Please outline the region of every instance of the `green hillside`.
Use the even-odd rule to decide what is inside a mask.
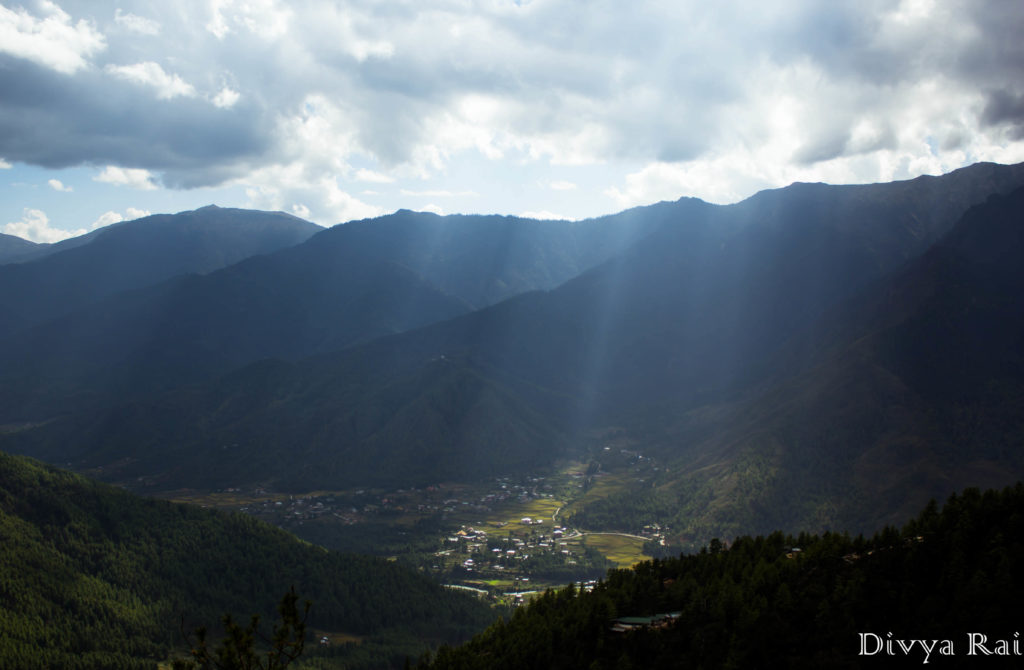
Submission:
[[[182,626],[215,625],[226,612],[243,622],[254,612],[273,622],[280,597],[291,587],[314,603],[308,622],[310,629],[364,642],[347,650],[365,660],[371,652],[398,664],[403,655],[443,640],[454,640],[480,629],[492,618],[491,610],[474,599],[452,592],[409,571],[376,559],[332,553],[241,514],[231,515],[133,496],[127,492],[23,458],[0,454],[0,668],[149,668],[183,650]],[[334,649],[334,657],[344,660],[346,649]]]
[[[1024,561],[1024,486],[1019,484],[1000,492],[971,489],[950,498],[940,511],[934,502],[901,530],[889,527],[869,539],[841,534],[743,536],[726,545],[716,540],[699,554],[643,563],[630,570],[613,571],[589,593],[574,588],[548,593],[459,648],[443,648],[429,667],[436,669],[589,668],[593,670],[636,668],[810,668],[927,667],[1015,667],[1020,655],[1013,653],[1020,627],[1019,608],[1024,587],[1020,569]],[[911,639],[932,645],[930,655],[920,643]],[[909,644],[905,652],[897,640]]]

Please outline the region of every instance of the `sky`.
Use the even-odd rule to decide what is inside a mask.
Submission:
[[[642,1],[585,0],[175,0],[131,2],[1,0],[0,5],[0,231],[46,243],[151,213],[186,211],[209,204],[285,211],[326,226],[406,209],[444,213],[493,213],[543,218],[582,219],[685,195],[724,204],[797,181],[868,183],[944,173],[978,161],[1024,162],[1024,4],[1013,0]]]

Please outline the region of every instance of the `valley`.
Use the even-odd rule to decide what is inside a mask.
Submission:
[[[818,542],[821,576],[838,575],[870,544],[884,555],[900,543],[889,529],[958,491],[1007,487],[1024,477],[1024,270],[1024,165],[978,164],[943,176],[854,186],[797,183],[721,207],[688,197],[580,222],[402,212],[323,229],[285,214],[209,208],[130,221],[69,245],[38,248],[39,257],[0,266],[0,287],[8,319],[0,330],[0,524],[6,553],[0,594],[8,610],[59,620],[61,660],[83,652],[144,668],[184,651],[170,621],[188,608],[207,623],[226,613],[273,617],[274,601],[295,582],[318,604],[309,631],[324,644],[309,652],[311,667],[396,667],[477,634],[498,616],[526,622],[553,605],[596,594],[568,629],[604,640],[613,618],[644,620],[687,609],[694,625],[749,631],[736,617],[780,616],[756,598],[788,600],[803,589],[795,548]],[[20,662],[36,653],[38,630],[27,615],[8,619],[0,657]],[[712,571],[722,553],[736,565],[705,590],[683,565]],[[636,575],[649,595],[613,592]],[[837,602],[862,607],[855,579]],[[94,290],[62,291],[110,270]],[[753,571],[749,602],[734,588]]]
[[[682,2],[169,0],[163,1],[0,0],[0,670],[807,670],[918,666],[999,666],[1024,653],[1024,252],[1024,1]]]
[[[412,567],[445,585],[474,589],[496,604],[516,604],[548,588],[559,588],[570,582],[585,584],[603,577],[608,569],[627,568],[652,556],[643,552],[665,547],[669,529],[651,522],[626,532],[605,528],[580,528],[566,524],[574,509],[632,485],[641,484],[659,471],[654,460],[624,449],[609,471],[583,462],[565,463],[545,475],[499,477],[471,483],[440,483],[422,488],[396,489],[366,489],[282,493],[262,488],[235,488],[206,492],[182,490],[157,493],[155,497],[221,510],[242,512],[329,548],[374,554]]]

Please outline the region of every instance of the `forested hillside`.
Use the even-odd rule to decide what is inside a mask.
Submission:
[[[743,397],[678,414],[661,432],[649,431],[644,447],[665,460],[672,470],[646,486],[582,506],[575,521],[586,526],[613,526],[629,519],[628,509],[642,509],[648,518],[673,527],[679,536],[706,542],[709,533],[765,532],[790,524],[800,528],[840,528],[867,532],[909,516],[928,500],[971,485],[993,489],[1016,481],[1024,470],[1019,444],[1024,430],[1024,275],[1019,259],[1024,252],[1024,189],[973,207],[946,237],[899,271],[835,307],[812,328],[798,334],[768,362],[781,372]]]
[[[241,514],[225,514],[143,498],[30,460],[0,452],[0,668],[149,668],[183,649],[182,631],[207,624],[213,632],[225,612],[244,622],[255,612],[267,622],[275,620],[278,601],[293,585],[300,597],[313,601],[308,623],[311,630],[365,640],[347,651],[366,660],[400,663],[403,656],[442,640],[455,640],[482,628],[492,617],[490,609],[471,597],[445,589],[409,571],[380,560],[330,552]],[[346,648],[333,652],[343,660]]]
[[[548,593],[459,648],[439,650],[431,669],[602,668],[808,668],[919,667],[925,662],[938,667],[977,667],[990,662],[1001,668],[1020,661],[1013,649],[1019,632],[1018,617],[1024,585],[1019,569],[1024,560],[1024,485],[999,491],[970,489],[952,497],[940,508],[933,503],[900,530],[891,526],[869,538],[838,533],[740,537],[728,544],[715,540],[698,554],[643,563],[630,570],[613,571],[589,593],[573,587]],[[933,647],[929,655],[917,641],[905,652],[896,641],[924,640]],[[986,636],[973,640],[995,654],[989,658],[970,641],[969,632]],[[998,658],[999,641],[1004,639],[1004,658]]]

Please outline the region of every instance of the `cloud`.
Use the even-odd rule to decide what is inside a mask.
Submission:
[[[130,31],[143,35],[155,36],[160,33],[161,27],[157,21],[134,14],[125,12],[119,8],[115,12],[115,23]]]
[[[349,194],[353,182],[402,184],[414,178],[458,179],[454,166],[472,162],[498,186],[507,175],[555,165],[605,166],[620,177],[606,188],[613,202],[633,203],[644,197],[680,197],[688,186],[721,198],[801,174],[877,181],[909,170],[1019,156],[1024,138],[1024,40],[1024,14],[1016,3],[865,0],[854,4],[796,0],[785,3],[645,3],[642,8],[611,3],[414,2],[408,3],[235,0],[154,3],[124,0],[113,14],[83,0],[63,0],[62,7],[44,2],[34,10],[0,9],[0,154],[10,161],[40,166],[108,165],[149,171],[143,183],[181,189],[236,184],[286,209],[302,203],[315,218],[374,210]],[[318,197],[296,182],[273,185],[272,176],[298,174],[328,189]],[[429,199],[460,193],[466,186],[443,184],[436,192],[405,189]],[[547,189],[573,191],[561,181],[546,183]],[[572,195],[586,196],[582,181]]]
[[[60,192],[72,192],[73,188],[65,185],[60,181],[56,179],[48,179],[48,185],[54,190]]]
[[[107,65],[105,70],[114,76],[135,83],[152,87],[157,90],[157,97],[162,100],[166,100],[180,96],[191,97],[195,96],[196,92],[193,86],[185,81],[177,74],[170,75],[166,73],[160,65],[151,61],[121,66]]]
[[[982,122],[988,126],[998,127],[1002,126],[1008,128],[1012,136],[1016,140],[1024,139],[1024,94],[1002,88],[990,92],[981,115]]]
[[[434,190],[417,190],[401,189],[400,192],[402,196],[425,197],[441,197],[445,198],[452,197],[472,197],[480,195],[473,191],[464,191]]]
[[[140,168],[163,174],[160,182],[182,188],[223,183],[250,169],[251,165],[279,141],[275,134],[278,118],[246,103],[244,98],[228,109],[219,109],[201,96],[161,99],[156,95],[140,95],[140,83],[111,75],[104,69],[86,70],[71,78],[25,62],[0,56],[0,144],[0,155],[9,161],[57,169],[85,165],[110,165]],[[220,90],[227,75],[217,73],[216,81],[210,80],[210,93]]]
[[[540,211],[529,211],[523,212],[518,215],[522,218],[532,219],[544,221],[559,221],[572,220],[571,218],[545,210]]]
[[[276,211],[290,211],[300,217],[325,226],[347,221],[378,216],[384,213],[384,209],[360,201],[339,186],[338,179],[329,172],[313,174],[300,162],[287,165],[266,166],[237,182],[244,188],[248,199],[247,206],[258,209]]]
[[[54,243],[69,238],[78,236],[89,232],[83,229],[75,230],[67,230],[51,227],[48,217],[43,211],[37,209],[25,208],[22,219],[17,222],[8,222],[3,229],[4,233],[17,236],[38,243]]]
[[[0,169],[10,169],[13,167],[10,163],[5,160],[1,158],[0,159]]]
[[[114,211],[107,211],[95,220],[90,226],[90,230],[93,230],[123,221],[124,221],[124,217],[120,214]]]
[[[126,209],[126,214],[123,215],[115,211],[108,211],[98,217],[91,225],[89,230],[94,230],[116,223],[133,220],[151,215],[149,211],[131,207]]]
[[[355,175],[355,180],[373,183],[390,183],[394,182],[394,178],[368,169],[358,169]]]
[[[575,183],[567,181],[554,181],[549,183],[548,182],[548,187],[553,190],[562,191],[574,190],[578,187]]]
[[[106,166],[101,173],[93,178],[94,181],[112,184],[119,186],[128,186],[136,189],[145,190],[153,190],[157,188],[152,175],[148,170],[140,169],[123,168],[115,166]]]
[[[275,39],[287,33],[292,13],[285,3],[272,0],[210,0],[211,17],[204,27],[220,40],[235,32],[246,32],[254,34],[264,39]]]
[[[221,108],[229,108],[235,105],[240,97],[240,93],[225,86],[214,97],[212,101],[215,106]]]
[[[44,0],[37,5],[44,16],[38,18],[19,6],[16,11],[0,5],[0,51],[45,66],[67,76],[87,67],[90,57],[106,48],[105,37],[88,21],[81,19],[74,23],[69,15],[53,2]]]

